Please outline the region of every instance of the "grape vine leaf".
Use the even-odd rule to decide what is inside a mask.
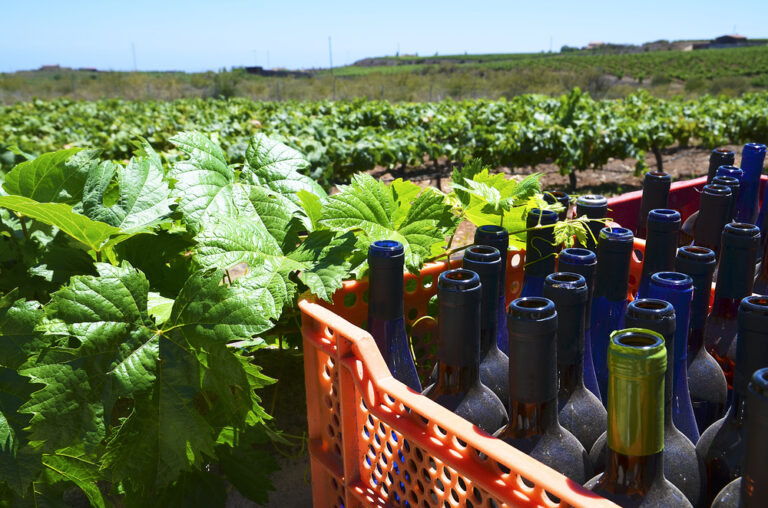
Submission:
[[[0,298],[0,365],[8,368],[17,369],[26,362],[31,355],[41,349],[48,341],[34,330],[43,317],[43,311],[38,302],[21,299],[17,299],[18,290],[14,290]],[[3,440],[0,434],[0,444]]]
[[[40,453],[34,450],[29,446],[27,428],[31,419],[30,415],[21,413],[19,409],[29,398],[36,388],[30,383],[28,379],[18,374],[15,369],[0,367],[0,479],[8,483],[20,496],[26,491],[29,485],[41,468],[40,459]]]
[[[60,477],[75,484],[84,492],[93,507],[106,508],[106,503],[96,482],[102,479],[98,464],[89,459],[80,453],[73,453],[73,450],[64,449],[52,454],[43,454],[42,463],[47,469],[49,474]]]
[[[300,202],[302,209],[309,220],[312,230],[318,229],[319,225],[319,220],[322,215],[322,199],[316,195],[301,188],[296,194],[296,195]]]
[[[270,480],[269,475],[279,468],[277,462],[274,457],[263,449],[263,445],[269,442],[269,436],[262,425],[257,425],[238,431],[230,427],[223,429],[219,436],[216,452],[219,465],[226,477],[238,490],[242,494],[251,500],[260,503],[266,503],[268,499],[268,491],[274,490],[274,486]],[[251,466],[246,468],[240,466],[245,463]]]
[[[88,150],[82,151],[78,147],[54,152],[45,153],[34,159],[20,163],[5,176],[3,187],[8,194],[23,196],[41,202],[56,202],[73,204],[78,202],[82,196],[84,183],[89,171],[97,162],[95,158],[99,152],[95,150]]]

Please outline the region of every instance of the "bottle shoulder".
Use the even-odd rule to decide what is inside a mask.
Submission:
[[[605,432],[607,424],[607,413],[599,399],[582,385],[566,397],[558,400],[558,417],[561,425],[575,436],[588,452],[601,433]]]
[[[712,503],[711,508],[739,508],[741,505],[741,488],[742,478],[740,477],[727,484],[718,494]]]
[[[472,385],[466,390],[449,393],[440,391],[437,384],[430,385],[423,391],[424,395],[490,434],[505,426],[508,420],[506,409],[497,395],[483,384],[478,382]]]
[[[653,483],[646,493],[628,491],[620,486],[607,484],[604,473],[600,473],[585,484],[586,488],[625,508],[637,508],[676,507],[685,508],[693,506],[683,493],[670,482],[663,478]]]

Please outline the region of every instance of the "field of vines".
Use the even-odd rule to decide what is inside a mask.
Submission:
[[[133,151],[136,138],[144,137],[166,162],[175,162],[181,153],[169,140],[179,131],[196,130],[210,133],[233,161],[241,163],[249,137],[260,131],[304,153],[309,162],[308,174],[325,187],[349,181],[351,174],[377,167],[402,168],[423,165],[425,156],[459,163],[477,157],[490,167],[532,165],[553,161],[564,174],[605,164],[610,158],[637,158],[637,170],[645,169],[645,153],[678,144],[708,147],[765,138],[768,131],[768,93],[760,92],[733,98],[706,96],[693,100],[655,98],[643,91],[615,100],[596,100],[576,89],[560,97],[525,95],[508,100],[445,101],[437,103],[395,103],[359,100],[348,102],[256,102],[245,99],[216,100],[187,99],[170,102],[107,100],[88,102],[64,100],[29,102],[0,107],[0,157],[5,171],[22,159],[21,152],[34,155],[68,147],[98,148],[105,159],[127,160]]]

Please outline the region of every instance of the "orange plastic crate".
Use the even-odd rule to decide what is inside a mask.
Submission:
[[[392,377],[372,337],[361,326],[367,318],[367,280],[345,282],[344,287],[335,294],[333,306],[306,295],[299,303],[302,314],[302,326],[313,497],[315,507],[373,507],[398,506],[421,507],[552,507],[565,506],[588,507],[616,506],[514,448],[494,438],[434,402],[411,390]],[[409,325],[425,314],[430,297],[437,292],[436,279],[449,265],[444,262],[426,266],[419,276],[405,275],[405,315]],[[522,284],[524,251],[510,251],[507,273],[507,302],[518,296]],[[413,343],[422,375],[430,369],[435,337],[428,324],[416,333],[422,341]],[[642,265],[633,255],[631,285],[636,287]],[[645,242],[636,239],[636,249],[642,252]],[[459,267],[460,260],[454,260],[449,267]]]

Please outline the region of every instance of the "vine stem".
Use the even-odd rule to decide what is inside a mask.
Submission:
[[[30,239],[29,233],[26,224],[26,220],[24,216],[23,215],[19,215],[20,223],[24,237],[28,242]]]

